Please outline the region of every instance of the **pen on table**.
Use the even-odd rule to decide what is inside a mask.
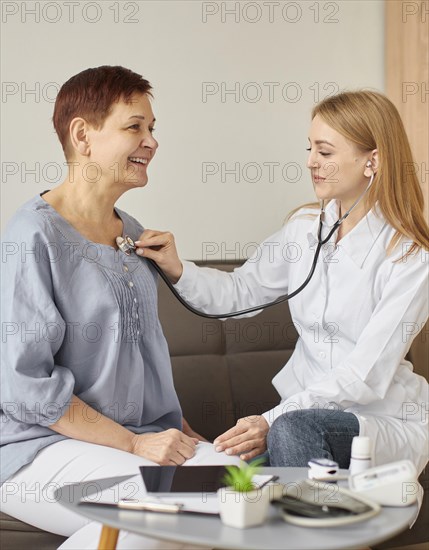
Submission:
[[[81,500],[78,505],[86,505],[84,504],[115,507],[120,509],[131,510],[147,511],[167,513],[172,513],[174,514],[183,511],[184,504],[176,503],[146,502],[135,499],[124,499],[117,502],[117,503],[94,501],[89,501]]]
[[[151,512],[173,514],[190,514],[210,516],[217,515],[219,513],[210,511],[186,509],[184,503],[174,503],[150,502],[140,501],[137,499],[123,499],[116,503],[103,502],[97,501],[89,501],[81,500],[78,505],[89,505],[113,507],[122,510],[144,511]]]

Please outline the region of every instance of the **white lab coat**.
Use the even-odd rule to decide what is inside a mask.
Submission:
[[[330,408],[355,413],[360,423],[360,435],[367,435],[373,440],[373,465],[409,458],[420,472],[427,463],[429,442],[428,427],[428,381],[414,372],[411,363],[404,358],[418,330],[422,328],[428,318],[429,254],[425,250],[394,263],[410,247],[410,241],[402,242],[391,256],[386,256],[386,248],[395,231],[374,208],[335,246],[336,233],[322,249],[313,278],[305,289],[289,302],[292,318],[299,334],[297,345],[290,359],[272,382],[281,397],[281,404],[263,414],[270,426],[280,414],[292,410],[314,408]],[[176,287],[183,297],[196,307],[210,313],[231,312],[268,302],[299,287],[309,274],[316,246],[319,218],[312,209],[299,211],[279,232],[262,243],[251,259],[232,273],[199,267],[185,261],[183,274]],[[338,217],[338,206],[334,200],[327,205],[323,238]]]

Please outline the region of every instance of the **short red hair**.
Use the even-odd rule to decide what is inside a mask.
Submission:
[[[61,88],[57,96],[54,109],[53,120],[54,127],[67,159],[69,155],[69,129],[71,121],[76,117],[81,117],[97,129],[102,127],[106,118],[110,113],[113,103],[120,101],[131,102],[131,97],[137,93],[151,95],[152,85],[140,75],[120,66],[101,66],[87,69],[70,78]]]

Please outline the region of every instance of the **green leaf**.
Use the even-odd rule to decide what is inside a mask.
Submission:
[[[255,489],[255,487],[252,482],[253,476],[257,474],[260,471],[261,467],[265,462],[265,458],[259,458],[250,463],[240,467],[234,466],[225,466],[226,472],[223,478],[223,483],[227,486],[231,487],[238,492],[248,492]]]

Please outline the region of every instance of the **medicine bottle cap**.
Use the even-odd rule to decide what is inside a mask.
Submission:
[[[371,457],[371,441],[369,437],[365,436],[355,436],[352,441],[351,456],[353,458],[367,458]]]

